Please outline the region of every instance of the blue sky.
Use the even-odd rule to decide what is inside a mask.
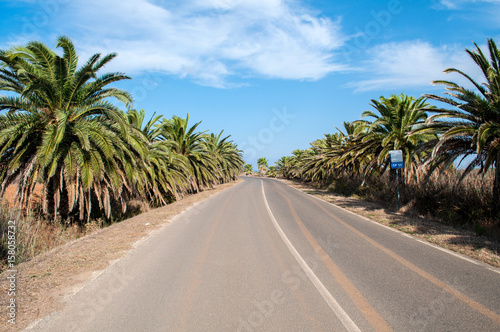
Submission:
[[[342,126],[343,121],[356,121],[372,99],[402,93],[417,96],[427,93],[443,93],[442,87],[430,85],[430,81],[444,78],[462,83],[456,76],[442,74],[443,69],[456,67],[479,79],[478,71],[464,52],[465,48],[474,49],[473,41],[484,47],[487,38],[498,40],[500,33],[500,0],[434,0],[430,1],[402,0],[374,1],[299,0],[13,0],[0,0],[0,48],[4,49],[38,39],[53,48],[58,35],[68,35],[75,43],[82,63],[94,53],[118,53],[118,57],[104,70],[124,72],[134,79],[118,85],[135,95],[135,108],[169,117],[176,115],[183,117],[189,113],[191,124],[202,120],[201,129],[216,132],[224,130],[245,153],[245,160],[256,168],[256,158],[267,157],[272,165],[279,157],[290,154],[295,149],[309,147],[309,143]]]

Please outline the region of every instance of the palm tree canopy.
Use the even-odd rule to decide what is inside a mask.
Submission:
[[[96,54],[80,67],[74,45],[69,38],[63,36],[58,38],[56,46],[63,51],[62,57],[41,42],[31,42],[24,46],[13,47],[9,50],[0,50],[0,90],[9,91],[10,96],[0,96],[0,110],[8,111],[0,116],[0,178],[2,191],[15,180],[19,180],[17,199],[23,205],[29,202],[35,184],[40,181],[44,188],[43,202],[45,211],[54,212],[63,204],[70,211],[78,210],[81,219],[85,211],[89,217],[93,199],[97,199],[100,207],[109,215],[111,197],[118,198],[124,186],[129,186],[121,158],[134,152],[129,150],[127,140],[127,123],[123,112],[108,100],[113,98],[127,105],[133,101],[131,95],[125,91],[108,86],[113,83],[130,78],[120,73],[110,73],[98,76],[99,70],[117,56]]]
[[[236,144],[229,140],[230,136],[222,138],[223,130],[218,134],[211,133],[210,135],[204,135],[204,149],[211,155],[213,159],[217,161],[217,168],[218,182],[221,183],[227,182],[235,179],[242,169],[244,162],[242,156],[242,151],[237,149]]]
[[[262,157],[260,158],[259,158],[257,162],[259,169],[261,169],[265,167],[266,168],[270,167],[268,166],[268,162],[267,158],[263,157]]]
[[[205,131],[201,132],[196,131],[197,127],[201,124],[201,121],[190,127],[189,126],[189,113],[186,118],[182,118],[175,116],[168,120],[164,120],[162,124],[162,135],[165,140],[173,141],[175,144],[174,148],[176,153],[186,158],[191,174],[191,186],[192,190],[197,192],[204,187],[209,187],[216,182],[218,173],[217,166],[217,160],[206,150],[206,146],[203,142]]]
[[[400,95],[393,95],[389,98],[381,97],[378,101],[373,99],[371,105],[376,111],[366,111],[362,113],[362,117],[372,117],[373,121],[362,120],[365,126],[361,126],[356,130],[363,131],[361,143],[358,147],[358,155],[368,153],[375,157],[371,163],[372,167],[376,161],[379,166],[387,167],[388,163],[390,150],[402,150],[404,159],[406,179],[409,180],[409,176],[416,174],[416,170],[419,165],[423,163],[427,156],[426,152],[419,149],[422,144],[436,139],[436,135],[428,132],[418,132],[417,129],[423,126],[428,117],[427,112],[435,107],[428,104],[425,97],[416,98],[402,94]],[[368,166],[367,170],[374,169]]]
[[[471,76],[456,68],[449,68],[444,72],[458,74],[471,84],[472,88],[463,87],[454,82],[443,80],[433,81],[434,84],[444,85],[447,91],[445,96],[439,96],[432,94],[424,95],[428,98],[450,105],[451,109],[441,108],[434,110],[435,114],[428,119],[426,128],[421,129],[440,134],[439,143],[433,148],[433,157],[431,163],[434,169],[440,166],[444,169],[460,157],[463,161],[467,156],[473,156],[461,178],[463,178],[478,166],[483,174],[490,168],[494,168],[493,198],[494,202],[493,206],[496,211],[500,211],[500,53],[493,39],[488,39],[487,43],[489,52],[489,59],[475,42],[476,51],[465,49],[467,53],[481,71],[484,81],[480,83],[475,81]]]
[[[451,105],[453,109],[440,108],[433,111],[437,113],[428,119],[427,129],[442,133],[440,141],[434,149],[434,161],[438,164],[451,164],[456,158],[473,155],[474,158],[467,169],[466,173],[472,171],[475,167],[480,166],[482,171],[486,171],[492,166],[497,164],[500,157],[500,53],[494,41],[489,38],[488,47],[490,55],[489,60],[475,42],[476,51],[465,50],[480,69],[483,75],[484,83],[480,84],[467,74],[455,68],[446,69],[445,73],[457,73],[466,79],[475,89],[469,89],[450,81],[438,80],[432,83],[446,86],[448,97],[429,94],[425,97]]]
[[[243,166],[243,170],[247,173],[252,173],[253,171],[253,166],[250,164],[246,164]]]

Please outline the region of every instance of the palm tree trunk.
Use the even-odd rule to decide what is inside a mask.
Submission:
[[[53,177],[47,181],[45,185],[46,187],[44,191],[44,196],[45,194],[44,200],[45,200],[44,204],[45,208],[44,207],[44,212],[49,219],[52,219],[53,223],[57,221],[57,210],[56,206],[57,204],[56,200],[55,193],[57,189],[56,184]]]
[[[497,153],[497,158],[495,166],[495,173],[493,189],[493,212],[495,216],[496,216],[500,215],[500,152]]]

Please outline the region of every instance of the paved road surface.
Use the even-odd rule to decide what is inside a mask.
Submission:
[[[245,177],[243,182],[194,207],[151,237],[72,297],[65,311],[54,314],[34,327],[34,331],[336,331],[500,331],[500,273],[496,270],[431,246],[316,199],[275,180]]]

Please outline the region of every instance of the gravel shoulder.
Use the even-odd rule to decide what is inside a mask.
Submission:
[[[12,274],[6,271],[0,275],[0,331],[20,331],[36,320],[45,316],[63,307],[65,298],[75,293],[84,286],[86,282],[96,277],[111,264],[122,257],[144,238],[148,237],[150,233],[170,223],[175,217],[194,205],[242,181],[238,181],[216,186],[212,189],[193,195],[187,196],[181,200],[160,208],[155,209],[100,230],[47,252],[17,266],[17,271],[15,275],[15,301],[17,310],[15,321],[15,325],[8,322],[8,316],[7,305],[12,297],[8,295],[10,282],[7,278]]]
[[[334,194],[326,190],[317,188],[311,185],[289,180],[281,179],[277,179],[304,192],[316,197],[334,204],[355,213],[387,226],[394,228],[418,238],[498,268],[500,268],[500,243],[495,241],[491,241],[484,237],[475,235],[474,232],[462,229],[458,229],[428,218],[419,216],[413,216],[406,213],[404,207],[399,211],[392,211],[382,207],[376,203],[350,197],[346,197]]]

